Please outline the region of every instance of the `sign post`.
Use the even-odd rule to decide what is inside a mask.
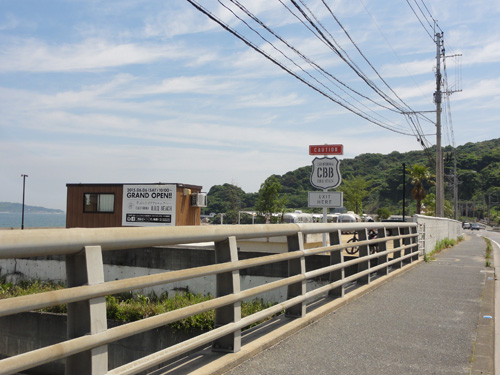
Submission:
[[[342,207],[343,195],[341,192],[329,192],[327,191],[340,185],[341,181],[340,168],[339,170],[340,162],[336,157],[329,158],[325,155],[343,155],[343,145],[339,144],[326,144],[324,145],[309,145],[309,155],[321,155],[326,157],[319,158],[315,157],[312,163],[312,170],[310,178],[310,182],[312,186],[323,190],[323,196],[317,197],[318,192],[309,192],[309,199],[308,203],[309,207],[323,207],[323,223],[327,223],[327,211],[328,207]],[[323,246],[326,246],[326,232],[323,236]],[[322,205],[314,205],[314,201]]]

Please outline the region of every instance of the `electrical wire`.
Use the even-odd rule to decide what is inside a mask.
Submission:
[[[337,97],[339,101],[340,100],[355,108],[360,113],[373,120],[378,121],[374,117],[354,106],[346,100],[341,97],[305,70],[299,65],[285,54],[282,50],[280,50],[271,42],[264,37],[256,30],[252,27],[244,20],[240,17],[232,10],[224,4],[219,0],[218,0],[221,5],[230,12],[243,23],[251,30],[278,52],[299,69],[320,85]],[[237,1],[229,0],[236,5]],[[384,120],[389,121],[388,119],[384,118]],[[356,100],[356,98],[350,97]],[[291,48],[296,51],[293,47]],[[362,103],[359,104],[363,105]]]
[[[360,49],[358,46],[349,34],[345,28],[334,14],[330,7],[326,4],[325,0],[322,0],[322,2],[336,22],[341,28],[359,53],[379,78],[386,86],[399,100],[406,108],[405,109],[401,107],[395,103],[394,104],[399,110],[403,112],[411,109],[399,96],[390,86],[373,65]]]
[[[314,35],[321,41],[331,48],[331,45],[328,45],[326,41],[314,30],[310,27],[285,4],[282,0],[278,0],[296,19],[300,22]],[[425,116],[417,112],[413,111],[409,107],[405,108],[400,107],[397,103],[395,103],[390,99],[388,99],[392,101],[391,104],[395,106],[400,112],[406,114],[410,112],[416,114],[417,118],[417,123],[419,123],[418,118],[418,117],[422,117],[425,120],[433,124],[434,124],[434,122]],[[419,143],[423,143],[420,140],[424,137],[423,133],[420,128],[416,128],[417,138],[419,141]],[[338,49],[344,52],[345,52],[338,44],[328,31],[326,28],[322,27],[328,35],[330,35],[333,41],[337,46]],[[399,60],[401,61],[399,57],[394,50],[381,30],[380,30],[389,45]],[[312,12],[307,7],[302,0],[299,0],[309,11],[312,15]],[[409,122],[410,130],[413,125],[413,122]],[[348,55],[346,52],[346,58],[352,61],[352,60]],[[341,22],[337,22],[341,28],[343,28],[343,26],[339,23]],[[364,57],[363,53],[359,50],[360,54]],[[366,77],[365,73],[359,72],[361,74],[365,76]],[[330,9],[331,13],[335,20],[335,17]],[[356,48],[358,48],[356,44],[352,41]],[[334,49],[334,52],[339,52],[338,50]],[[365,59],[368,63],[369,64],[371,63],[366,59]],[[353,63],[353,65],[357,67],[357,65]],[[380,28],[377,23],[377,27],[380,29]],[[346,33],[351,40],[350,36]],[[411,77],[414,80],[412,76],[408,73]],[[372,65],[373,70],[376,71],[373,67]],[[418,86],[415,81],[414,81],[417,86]],[[367,10],[365,5],[365,9]],[[369,15],[373,18],[373,16]],[[319,24],[322,26],[320,22]],[[413,131],[414,133],[415,135],[415,131]],[[383,80],[381,77],[380,78]],[[400,98],[399,99],[402,101]]]
[[[434,36],[429,32],[422,21],[413,7],[410,3],[409,0],[406,0],[407,3],[413,12],[415,16],[418,20],[427,34],[428,34],[431,39],[434,40]],[[432,26],[431,24],[431,28],[432,30]]]
[[[376,105],[388,110],[395,112],[399,112],[399,111],[376,102],[372,99],[349,86],[331,74],[309,58],[299,51],[292,45],[284,39],[264,23],[257,17],[252,13],[237,0],[229,0],[237,6],[254,21],[278,39],[316,70],[324,77],[335,85],[347,95],[351,97],[352,99],[357,101],[363,106],[365,105],[355,98],[341,87],[337,85],[337,83],[361,97],[367,100]],[[331,82],[332,78],[335,82]]]
[[[367,77],[364,73],[343,54],[339,50],[334,44],[336,44],[337,44],[333,38],[334,43],[333,43],[326,37],[324,32],[320,29],[326,30],[317,19],[314,15],[304,3],[300,0],[302,4],[306,8],[316,21],[316,23],[312,21],[311,17],[305,12],[295,0],[290,0],[303,16],[317,32],[321,37],[327,44],[357,75],[376,93],[383,99],[389,103],[397,108],[394,102]],[[320,26],[316,25],[319,24]]]
[[[427,12],[431,19],[433,19],[434,22],[435,20],[433,16],[429,10],[429,9],[425,3],[425,1],[424,0],[420,0],[424,7],[427,11]],[[432,26],[431,27],[432,29]]]
[[[294,12],[281,0],[277,0],[317,38],[336,54],[364,82],[379,96],[391,106],[384,105],[373,100],[335,77],[280,36],[246,8],[237,0],[228,0],[261,28],[278,40],[285,46],[309,65],[316,72],[346,95],[367,109],[374,112],[351,93],[371,102],[371,103],[384,109],[403,114],[406,120],[408,128],[402,128],[400,124],[387,124],[393,122],[378,114],[376,115],[384,120],[377,119],[359,108],[341,96],[316,77],[307,71],[289,55],[276,45],[220,0],[217,1],[223,7],[291,64],[296,68],[291,68],[277,58],[272,56],[249,39],[224,22],[201,5],[195,0],[186,0],[194,7],[260,54],[297,79],[322,95],[345,109],[374,124],[396,133],[415,136],[423,148],[427,150],[429,142],[420,123],[420,119],[433,123],[429,118],[421,113],[414,111],[404,102],[382,77],[354,41],[328,5],[322,0],[323,4],[354,46],[358,52],[378,77],[400,102],[398,103],[377,86],[361,69],[324,26],[302,0],[290,0],[301,16]],[[411,9],[426,31],[431,36],[422,21],[421,17],[430,24],[428,17],[423,11],[422,7],[414,0],[422,16],[417,15],[414,7],[406,0]],[[422,4],[432,20],[434,20],[426,4],[421,0]],[[308,77],[308,78],[301,77],[300,72]],[[367,11],[366,6],[360,0]],[[391,46],[395,55],[399,58]]]
[[[434,125],[436,123],[430,119],[422,113],[417,112],[413,111],[405,112],[410,128],[413,129],[417,140],[422,148],[429,158],[433,163],[435,162],[431,152],[429,150],[431,143],[427,140],[425,136],[429,134],[425,134],[420,123],[420,119],[424,120]],[[376,20],[362,0],[360,1],[365,10],[372,20],[389,47],[390,47],[394,54],[406,71],[408,75],[413,81],[417,87],[421,90],[414,78],[409,72],[399,56],[394,49],[385,34]]]
[[[417,0],[414,0],[415,4],[418,8],[420,12],[429,25],[431,30],[435,29],[434,28],[434,26],[433,26],[435,22],[434,18],[431,15],[431,19],[434,21],[432,23],[429,21],[426,15],[422,10],[422,9],[418,3]],[[428,10],[427,7],[426,9]],[[424,5],[425,7],[425,4]]]
[[[422,91],[420,86],[418,84],[413,76],[408,70],[406,66],[403,62],[400,57],[395,50],[380,26],[374,17],[364,3],[363,0],[359,0],[370,17],[374,23],[380,33],[393,53],[405,70],[408,75],[412,80],[417,88],[420,90],[423,95],[425,95]],[[434,124],[434,122],[423,114],[419,114],[417,115],[429,122]]]
[[[409,133],[393,128],[393,127],[371,118],[365,114],[333,97],[327,93],[315,86],[305,79],[265,52],[249,40],[228,25],[213,14],[207,9],[194,0],[187,0],[191,5],[215,22],[242,41],[257,52],[280,67],[280,68],[322,95],[345,109],[370,122],[381,127],[394,132],[405,135],[410,135]]]

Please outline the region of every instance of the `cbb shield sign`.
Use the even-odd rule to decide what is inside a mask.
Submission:
[[[311,185],[317,188],[322,189],[327,189],[334,188],[340,185],[341,181],[341,177],[339,168],[340,162],[336,157],[330,158],[324,157],[322,158],[315,158],[312,162],[312,170],[310,178]]]

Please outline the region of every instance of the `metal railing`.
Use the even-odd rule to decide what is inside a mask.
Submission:
[[[214,350],[236,352],[241,349],[241,329],[283,311],[290,319],[306,316],[306,302],[326,296],[333,298],[343,297],[348,283],[369,284],[374,276],[385,277],[393,270],[406,265],[419,258],[417,225],[413,223],[348,223],[344,224],[300,224],[147,228],[51,229],[0,232],[0,259],[44,256],[66,254],[67,289],[0,300],[0,317],[68,303],[67,341],[0,360],[0,374],[12,374],[66,357],[66,374],[134,374],[170,360],[201,346],[211,343]],[[216,275],[216,298],[197,304],[112,328],[107,328],[105,296],[210,275]],[[104,282],[102,251],[182,244],[214,241],[216,264],[114,281]],[[215,309],[215,329],[112,370],[108,370],[107,344],[207,311]],[[240,269],[288,261],[288,277],[245,290],[240,289]],[[286,237],[288,252],[242,260],[238,260],[238,240],[277,237]],[[287,297],[285,301],[247,317],[241,318],[241,302],[281,287],[287,287]],[[358,256],[344,260],[344,249],[353,245],[342,243],[342,232],[358,232]],[[304,249],[304,235],[327,233],[330,246]],[[318,254],[329,257],[329,265],[306,272],[306,258]],[[310,291],[306,291],[306,281],[326,274],[329,280],[326,284]],[[356,266],[358,271],[350,276],[345,276],[345,268]],[[369,229],[378,229],[378,238],[369,240]],[[370,253],[370,244],[378,246],[378,252]]]

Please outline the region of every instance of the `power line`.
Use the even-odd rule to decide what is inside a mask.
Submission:
[[[247,22],[237,15],[234,11],[230,9],[224,4],[219,0],[218,0],[220,4],[248,27],[248,28],[254,32],[274,49],[278,52],[299,69],[326,89],[334,95],[338,97],[338,99],[343,101],[354,108],[361,113],[377,122],[377,120],[363,111],[356,107],[351,103],[341,97],[305,70],[298,64],[286,55],[283,51],[278,49],[275,45],[264,37],[256,30],[250,26]],[[287,42],[283,40],[275,33],[269,29],[272,34],[277,37],[290,48],[309,63],[317,70],[326,78],[324,74],[323,75],[324,70],[316,64],[311,61],[302,54]],[[229,0],[233,3],[239,7],[245,8],[235,0]],[[357,100],[357,99],[353,97],[344,90],[339,87],[342,91],[351,97],[352,99]],[[259,19],[258,23],[262,25],[267,28]],[[385,119],[383,120],[390,121],[382,116],[379,116]],[[244,13],[251,14],[248,10]],[[330,76],[336,80],[336,78],[331,75]],[[348,86],[342,83],[345,87],[349,87]],[[357,101],[362,105],[364,106],[361,102]],[[370,109],[366,105],[365,108]],[[338,87],[333,81],[333,83]]]
[[[322,24],[317,19],[314,14],[305,4],[302,0],[299,0],[325,32],[325,33],[329,35],[336,47],[332,46],[318,28],[318,27],[313,24],[310,18],[305,15],[305,17],[314,28],[314,30],[310,27],[281,0],[277,0],[300,22],[317,38],[331,49],[342,58],[340,50],[345,54],[345,58],[349,60],[355,68],[348,64],[366,83],[400,112],[405,115],[411,112],[417,116],[417,124],[418,122],[418,117],[422,117],[427,121],[433,123],[432,121],[418,112],[412,110],[394,91],[381,76],[371,63],[362,52],[343,26],[324,1],[323,3],[337,23],[344,31],[352,43],[361,55],[379,77],[394,94],[407,108],[403,108],[391,99],[370,80],[366,76],[353,61],[351,58]],[[417,127],[413,130],[412,130],[413,122],[408,122],[410,129],[415,134],[420,143],[424,144],[420,139],[425,138],[423,132]],[[298,6],[296,2],[292,1],[292,2],[300,12],[304,15],[304,11]],[[384,34],[383,35],[391,48],[390,44]],[[399,58],[393,49],[394,54]]]
[[[361,97],[371,102],[376,105],[388,110],[396,112],[397,111],[393,109],[376,102],[372,99],[365,95],[359,92],[343,82],[331,74],[309,58],[299,51],[293,46],[274,31],[253,14],[237,0],[229,0],[238,7],[253,20],[270,33],[278,39],[299,56],[322,75],[327,79],[335,85],[347,95],[349,95],[353,99],[357,101],[364,106],[364,104],[360,102],[341,87],[339,87],[335,82]],[[258,32],[254,30],[258,35],[262,37]],[[267,42],[273,45],[268,40]],[[336,82],[330,80],[332,79]]]
[[[413,7],[410,3],[409,0],[406,0],[407,3],[422,26],[431,39],[434,40],[434,39],[433,35],[429,32],[422,21]],[[431,28],[432,30],[432,26],[431,24]],[[418,4],[417,5],[418,7]]]
[[[347,31],[334,14],[331,9],[326,3],[325,0],[321,0],[331,15],[347,36],[356,49],[359,53],[372,69],[380,79],[386,86],[400,101],[407,109],[411,109],[388,84],[373,65],[363,53],[358,46],[351,37]],[[393,104],[402,112],[402,108],[394,103]]]
[[[431,30],[433,30],[434,17],[433,19],[432,14],[430,17],[433,21],[432,23],[429,21],[426,15],[422,10],[422,9],[418,3],[417,0],[414,0],[414,1],[416,5],[420,11],[420,12],[429,25]],[[422,0],[422,2],[423,4],[429,13],[430,15],[430,13],[425,5]]]
[[[424,7],[427,11],[431,19],[435,19],[434,18],[430,11],[429,10],[429,9],[425,3],[425,1],[424,0],[420,0]]]
[[[383,117],[382,121],[365,112],[338,94],[306,70],[291,57],[262,34],[220,0],[217,1],[254,33],[282,56],[297,69],[310,78],[303,77],[296,71],[266,52],[249,39],[224,22],[194,0],[187,0],[190,4],[266,58],[300,81],[345,109],[374,124],[400,134],[415,136],[424,149],[428,148],[426,135],[421,126],[419,118],[434,123],[420,112],[414,111],[407,105],[387,83],[357,45],[327,4],[323,1],[324,5],[341,28],[359,53],[379,78],[383,82],[402,104],[398,103],[377,86],[359,67],[344,49],[340,45],[302,0],[299,0],[305,10],[294,0],[290,1],[303,17],[307,20],[307,24],[281,0],[277,0],[313,34],[313,35],[330,49],[355,72],[358,77],[368,85],[374,92],[391,105],[394,109],[377,102],[346,84],[331,74],[301,52],[274,31],[242,5],[238,0],[227,0],[239,8],[244,14],[292,51],[310,66],[319,74],[344,93],[367,109],[375,112],[349,93],[348,91],[384,109],[403,114],[406,120],[410,133],[397,124],[390,125],[386,122],[393,122],[378,113],[377,117]],[[427,6],[423,3],[424,7],[428,11]]]
[[[351,112],[368,121],[388,130],[405,135],[409,135],[409,134],[394,128],[375,119],[371,118],[365,114],[354,108],[353,108],[337,99],[334,98],[330,95],[312,84],[308,81],[297,74],[280,62],[265,52],[249,40],[221,20],[194,0],[187,0],[189,3],[212,20],[217,23],[226,30],[235,36],[257,52],[280,67],[280,68],[288,73],[322,95]]]
[[[402,107],[391,101],[392,103],[404,113],[409,111],[414,113],[417,113],[411,110],[411,109],[399,96],[382,77],[377,70],[369,60],[363,53],[342,24],[324,0],[322,2],[336,22],[343,31],[359,53],[376,74],[380,79],[386,86],[400,101],[407,109],[403,109]],[[408,113],[405,117],[406,117],[409,125],[417,139],[427,152],[427,147],[424,141],[425,137],[422,130],[417,116],[415,116],[416,120],[416,124]],[[303,0],[298,0],[301,1],[303,4]]]
[[[382,36],[393,53],[398,60],[401,64],[410,78],[411,78],[417,88],[424,94],[421,90],[421,88],[415,80],[413,76],[408,70],[406,66],[403,62],[398,54],[395,50],[385,34],[376,20],[364,3],[363,0],[359,0],[368,14],[372,20]],[[418,112],[416,112],[418,116],[422,117],[425,120],[433,124],[434,124],[434,121],[433,121],[427,117]]]
[[[295,0],[290,0],[303,16],[311,25],[318,33],[321,37],[327,44],[356,74],[376,93],[383,99],[393,106],[397,107],[391,99],[381,90],[354,64],[343,54],[335,47],[320,29],[320,27],[314,23],[310,17],[306,13]],[[305,7],[314,18],[324,31],[325,29],[317,19],[314,15],[304,3],[300,0]],[[337,45],[333,37],[332,38]]]

